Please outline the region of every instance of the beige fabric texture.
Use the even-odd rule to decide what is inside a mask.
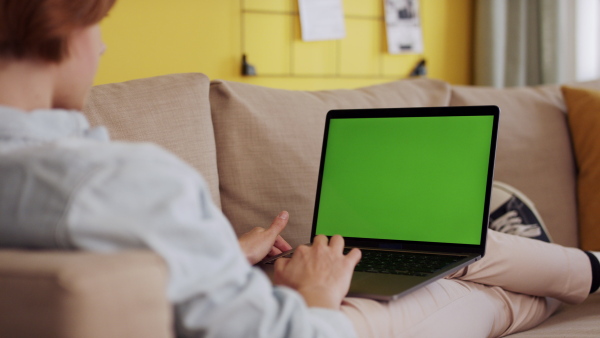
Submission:
[[[209,80],[204,74],[188,73],[162,76],[119,83],[102,85],[93,88],[84,111],[93,126],[102,125],[107,127],[113,140],[122,140],[136,142],[151,142],[156,143],[179,156],[201,172],[209,185],[212,196],[216,204],[220,205],[219,185],[216,158],[216,150],[208,96]]]
[[[450,90],[448,85],[440,81],[425,79],[399,81],[353,90],[317,91],[313,92],[273,89],[247,84],[224,81],[213,81],[210,90],[210,98],[218,155],[218,163],[223,211],[232,223],[237,233],[241,234],[256,226],[268,226],[280,210],[290,211],[290,220],[282,236],[294,246],[309,242],[326,112],[332,109],[434,106],[444,106],[448,104]]]
[[[576,196],[576,171],[562,96],[558,87],[548,87],[500,89],[456,86],[452,88],[451,106],[472,105],[497,105],[501,108],[494,180],[505,182],[521,191],[535,203],[552,237],[557,243],[568,246],[578,246]]]
[[[544,322],[535,328],[531,330],[508,336],[506,337],[515,338],[553,338],[576,337],[598,337],[600,334],[600,327],[599,323],[600,315],[600,294],[595,294],[590,296],[584,303],[576,305],[568,305],[563,306],[552,316]]]
[[[172,336],[172,309],[166,297],[167,275],[166,265],[157,255],[147,252],[130,252],[115,254],[99,254],[76,252],[61,252],[2,250],[0,254],[0,293],[0,337],[90,338],[121,337],[149,337],[163,338]]]

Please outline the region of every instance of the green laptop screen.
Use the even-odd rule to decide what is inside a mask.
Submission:
[[[334,118],[330,120],[323,170],[316,228],[316,234],[332,235],[339,234],[348,237],[480,245],[493,125],[493,116],[432,116],[427,117],[375,118]]]

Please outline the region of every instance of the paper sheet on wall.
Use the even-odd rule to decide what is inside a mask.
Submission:
[[[389,53],[393,54],[408,53],[423,53],[423,42],[419,11],[419,4],[418,0],[383,0],[385,5],[385,12],[387,36],[388,48]]]
[[[345,37],[345,31],[344,16],[342,4],[342,0],[298,0],[303,41],[311,41],[326,40],[341,39]]]

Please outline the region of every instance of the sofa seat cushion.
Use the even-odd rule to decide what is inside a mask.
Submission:
[[[269,225],[280,210],[289,210],[290,222],[282,235],[294,246],[309,242],[326,112],[332,109],[432,106],[446,106],[449,101],[449,86],[443,82],[425,79],[399,81],[354,90],[310,91],[293,91],[267,88],[254,85],[224,81],[213,81],[210,90],[210,99],[217,146],[219,175],[223,210],[239,235],[254,227]]]
[[[499,89],[480,87],[467,87],[457,86],[452,88],[451,106],[474,105],[498,105],[501,109],[496,157],[495,180],[505,182],[521,191],[531,199],[538,209],[553,239],[560,244],[570,246],[578,245],[574,155],[572,151],[564,104],[559,87],[515,88]]]
[[[125,82],[95,86],[92,90],[84,111],[92,125],[102,125],[107,127],[113,139],[136,142],[153,142],[174,153],[201,172],[208,183],[213,199],[220,206],[220,198],[215,144],[208,93],[209,89],[209,80],[204,74],[188,73],[162,76]]]
[[[564,305],[554,314],[548,319],[538,326],[530,330],[523,332],[507,336],[511,338],[553,338],[576,337],[598,337],[600,333],[600,294],[593,294],[583,304],[573,305]]]

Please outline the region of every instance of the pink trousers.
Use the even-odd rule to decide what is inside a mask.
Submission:
[[[395,301],[383,302],[358,298],[346,298],[342,305],[342,311],[351,319],[360,337],[498,337],[535,327],[550,316],[562,302],[574,304],[582,302],[588,295],[592,278],[589,258],[580,250],[506,234],[490,231],[488,235],[486,254],[483,259],[452,275],[422,288]]]

